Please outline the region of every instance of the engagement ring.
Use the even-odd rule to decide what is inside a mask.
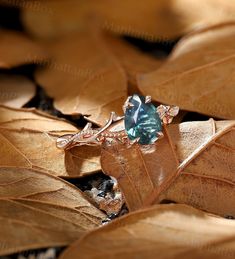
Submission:
[[[156,108],[151,102],[151,97],[146,95],[146,97],[136,94],[129,96],[123,106],[124,116],[121,117],[116,115],[115,112],[111,112],[110,117],[106,124],[100,128],[92,128],[92,124],[88,123],[80,132],[73,134],[67,134],[62,136],[57,139],[57,147],[63,149],[69,149],[75,146],[90,145],[100,145],[106,142],[111,143],[114,141],[118,141],[122,143],[127,143],[131,145],[135,143],[138,143],[142,145],[147,145],[154,144],[159,139],[163,137],[162,129],[162,125],[171,123],[173,119],[179,112],[179,107],[175,106],[160,105]],[[119,121],[123,121],[123,129],[116,131],[111,131],[111,126]]]

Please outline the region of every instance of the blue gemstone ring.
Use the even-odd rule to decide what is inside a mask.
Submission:
[[[75,134],[67,134],[58,138],[56,143],[58,148],[69,149],[75,146],[90,145],[99,145],[105,142],[112,143],[117,141],[123,143],[133,145],[131,144],[137,143],[143,145],[150,145],[155,143],[158,139],[163,137],[162,129],[162,125],[171,123],[173,119],[179,112],[179,107],[173,106],[160,105],[156,108],[151,102],[151,97],[146,95],[146,97],[136,94],[128,97],[123,106],[124,116],[118,116],[113,112],[112,112],[108,121],[103,127],[92,129],[92,124],[88,123],[81,131]],[[119,121],[123,121],[123,128],[115,132],[111,130],[113,124]]]

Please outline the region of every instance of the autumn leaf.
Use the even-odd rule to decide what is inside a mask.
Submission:
[[[168,1],[160,0],[157,1],[153,0],[142,1],[128,0],[121,3],[117,0],[114,1],[104,0],[99,2],[95,1],[94,13],[95,13],[101,17],[103,27],[107,30],[123,35],[127,35],[150,41],[165,41],[176,38],[196,29],[200,27],[205,27],[209,25],[216,24],[227,21],[235,20],[235,4],[229,0],[201,0],[197,1],[191,0],[172,0]]]
[[[147,73],[155,70],[164,62],[161,60],[153,57],[149,55],[147,55],[127,42],[123,40],[116,37],[106,35],[104,38],[111,50],[119,61],[121,65],[126,72],[129,83],[135,86],[137,85],[136,79],[137,75],[141,73]]]
[[[234,171],[235,166],[234,137],[235,139],[234,131],[235,121],[221,121],[215,122],[212,118],[208,121],[201,122],[199,121],[170,125],[164,128],[164,133],[165,137],[157,141],[155,145],[143,146],[136,144],[129,147],[122,144],[104,145],[102,149],[101,160],[103,172],[116,178],[124,194],[128,207],[132,211],[154,203],[159,203],[165,200],[175,201],[179,203],[185,203],[210,212],[224,216],[229,215],[235,216],[235,211],[232,202],[235,197],[234,186]],[[114,132],[117,125],[113,126]]]
[[[128,82],[136,87],[136,77],[138,73],[143,73],[152,71],[159,67],[162,62],[144,54],[139,50],[135,49],[129,44],[117,38],[101,34],[96,37],[90,33],[80,34],[62,40],[51,49],[51,54],[54,58],[52,63],[48,63],[47,69],[36,73],[36,78],[38,82],[47,92],[51,96],[55,98],[55,107],[65,114],[81,114],[86,116],[88,120],[100,125],[105,123],[111,111],[115,111],[118,115],[122,113],[122,106],[127,94],[127,86]],[[81,59],[76,57],[83,55]],[[51,48],[47,45],[45,48]],[[99,89],[99,91],[94,90]]]
[[[86,215],[82,215],[75,210],[60,206],[40,202],[21,199],[4,200],[0,200],[0,210],[1,234],[0,241],[1,245],[0,250],[0,255],[4,255],[19,252],[25,250],[48,247],[51,246],[63,246],[68,244],[80,237],[84,232],[88,230],[84,221],[87,223]]]
[[[0,29],[0,68],[10,68],[18,66],[24,64],[39,63],[43,61],[44,59],[49,58],[45,51],[39,43],[27,36],[20,32]]]
[[[156,0],[149,0],[137,2],[133,0],[129,0],[121,2],[116,0],[112,1],[107,0],[95,1],[91,0],[83,1],[70,0],[65,2],[52,1],[39,1],[41,12],[36,12],[29,8],[23,8],[22,20],[28,31],[35,36],[43,38],[55,38],[76,31],[80,31],[87,27],[87,20],[91,17],[96,17],[103,29],[123,35],[127,35],[151,41],[162,40],[166,40],[178,37],[200,27],[204,27],[209,25],[218,24],[222,22],[234,20],[235,5],[233,1],[227,0],[201,0],[197,1],[191,0],[178,0],[172,1]]]
[[[94,207],[86,200],[81,192],[77,188],[61,179],[33,169],[10,167],[0,167],[0,230],[1,234],[0,239],[0,255],[8,254],[30,249],[41,248],[51,246],[62,246],[70,243],[81,236],[84,232],[92,229],[98,226],[105,217],[99,210]]]
[[[1,155],[0,162],[0,166],[16,166],[40,169],[53,175],[59,176],[76,177],[96,172],[101,169],[99,160],[100,156],[100,148],[82,147],[77,147],[69,151],[59,150],[56,146],[56,139],[60,136],[67,133],[76,133],[78,130],[72,125],[64,120],[60,119],[54,117],[38,111],[34,109],[13,109],[4,107],[0,107],[0,134],[1,144],[0,149]]]
[[[33,169],[28,168],[6,167],[0,167],[0,198],[3,199],[19,198],[39,201],[49,203],[74,209],[86,214],[88,218],[98,224],[104,215],[87,201],[81,191],[77,188],[71,184],[62,179],[48,174],[44,172]]]
[[[15,75],[10,77],[6,75],[1,74],[0,77],[0,105],[5,105],[16,108],[20,108],[33,98],[36,92],[36,87],[34,83],[27,78],[23,76],[19,75]]]
[[[114,111],[118,114],[122,112],[121,108],[127,94],[127,85],[125,73],[122,68],[106,46],[100,35],[89,32],[74,35],[64,38],[52,45],[50,50],[53,60],[47,69],[43,71],[39,71],[36,75],[37,82],[44,88],[49,95],[55,99],[54,104],[56,108],[65,114],[80,114],[84,115],[91,121],[100,125],[104,124],[109,116],[111,111]]]
[[[87,26],[87,19],[89,16],[90,11],[87,10],[87,5],[88,1],[83,1],[69,0],[65,3],[64,1],[58,1],[54,0],[46,1],[41,1],[37,1],[36,9],[39,11],[35,11],[35,8],[29,8],[22,6],[22,10],[21,19],[28,32],[33,35],[39,38],[45,38],[43,39],[51,38],[55,39],[67,33],[67,32],[72,33],[79,31],[83,31]]]
[[[54,116],[52,116],[47,113],[38,110],[34,108],[25,108],[17,109],[4,106],[0,106],[0,128],[17,129],[21,129],[38,130],[52,133],[61,135],[61,132],[70,133],[74,133],[79,130],[74,126],[63,119],[60,119]]]
[[[234,85],[235,79],[234,69],[235,59],[235,47],[234,43],[235,37],[235,23],[229,23],[205,29],[187,36],[180,41],[166,63],[157,70],[146,74],[140,75],[138,79],[138,84],[139,88],[143,94],[151,95],[154,100],[160,102],[177,105],[182,109],[194,111],[216,117],[228,119],[234,119],[235,109],[234,97],[235,91]]]
[[[235,222],[210,215],[185,205],[159,205],[151,208],[133,213],[115,220],[109,224],[95,230],[89,233],[73,244],[63,252],[59,259],[88,258],[121,258],[125,259],[138,258],[148,258],[171,259],[179,258],[184,259],[193,258],[197,259],[200,258],[207,259],[234,258],[235,252],[234,248],[235,238]]]

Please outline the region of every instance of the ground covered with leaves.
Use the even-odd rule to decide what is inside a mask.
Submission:
[[[120,1],[114,0],[22,1],[0,0],[0,229],[0,258],[48,258],[173,258],[235,258],[235,253],[235,187],[235,2],[230,0],[172,0]],[[105,124],[111,112],[123,115],[122,107],[127,97],[135,93],[152,97],[153,104],[179,105],[180,112],[171,125],[163,125],[164,137],[151,146],[144,146],[137,143],[130,145],[116,142],[111,145],[104,142],[101,146],[82,146],[64,150],[56,148],[56,141],[61,135],[78,133],[89,121],[95,129]],[[122,121],[110,128],[111,132],[122,126]]]

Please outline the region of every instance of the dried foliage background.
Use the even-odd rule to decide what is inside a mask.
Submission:
[[[0,257],[5,258],[124,258],[234,258],[235,218],[235,60],[235,0],[149,0],[141,1],[125,0],[73,0],[61,1],[55,0],[23,1],[0,0]],[[122,106],[126,98],[134,93],[151,96],[154,104],[179,105],[181,112],[172,124],[163,128],[164,137],[148,147],[137,144],[130,146],[117,143],[95,147],[81,146],[66,151],[56,148],[56,139],[63,134],[73,134],[81,130],[89,120],[94,128],[103,125],[112,110],[122,116]],[[114,132],[124,128],[123,121],[111,125],[110,130]]]

